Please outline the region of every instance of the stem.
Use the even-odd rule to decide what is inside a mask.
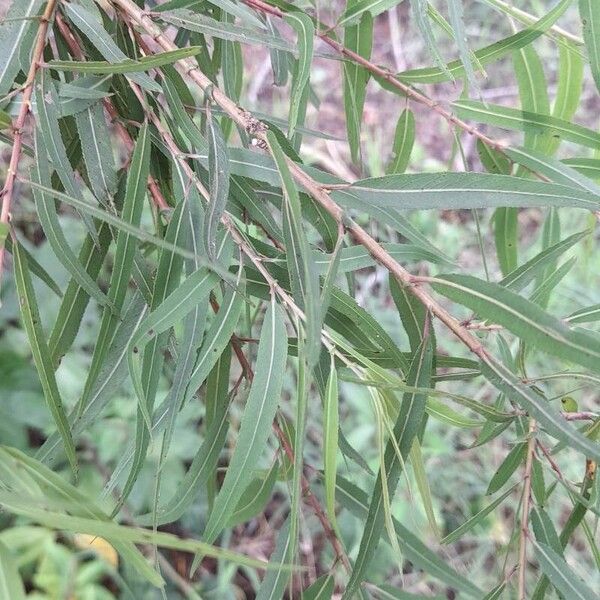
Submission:
[[[536,442],[535,432],[536,430],[536,423],[534,419],[531,419],[529,425],[529,437],[524,475],[523,480],[523,495],[520,542],[518,570],[518,600],[526,600],[526,590],[525,586],[526,572],[526,556],[528,533],[528,526],[531,501],[531,475]]]
[[[15,182],[17,177],[22,150],[23,140],[23,132],[27,117],[31,110],[31,99],[37,72],[43,57],[43,51],[46,44],[46,39],[50,22],[56,6],[57,0],[48,0],[43,15],[39,18],[40,22],[30,66],[23,89],[22,103],[17,117],[13,127],[14,132],[13,145],[6,180],[1,193],[2,201],[0,212],[0,225],[8,226],[10,219],[10,212],[14,197]],[[5,246],[3,242],[0,246],[0,282],[3,275]]]

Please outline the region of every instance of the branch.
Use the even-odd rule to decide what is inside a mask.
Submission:
[[[526,553],[527,548],[528,530],[529,515],[531,502],[531,478],[532,468],[536,444],[536,423],[534,419],[531,419],[529,425],[529,438],[528,442],[525,469],[523,480],[523,496],[520,543],[518,567],[519,568],[518,579],[518,600],[526,600],[526,590],[525,586],[526,572],[526,562],[527,558]]]
[[[14,134],[12,151],[5,183],[1,192],[2,204],[0,211],[0,232],[3,236],[7,234],[2,232],[3,228],[8,231],[11,207],[14,199],[14,189],[22,153],[23,133],[27,117],[31,110],[31,101],[36,75],[43,58],[43,51],[46,44],[46,39],[50,22],[56,6],[57,0],[48,0],[43,15],[41,16],[30,66],[23,88],[23,95],[20,110],[13,126]],[[4,239],[0,239],[0,283],[3,275],[5,247]]]

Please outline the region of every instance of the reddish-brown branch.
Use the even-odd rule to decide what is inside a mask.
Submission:
[[[2,204],[0,211],[0,224],[5,227],[9,225],[11,208],[14,200],[15,184],[22,152],[24,129],[28,115],[31,110],[31,101],[36,75],[43,56],[49,25],[55,9],[57,0],[48,0],[43,15],[41,16],[30,66],[23,89],[22,103],[13,128],[14,133],[12,151],[5,183],[1,192]],[[1,282],[4,265],[5,243],[0,243],[0,280]]]

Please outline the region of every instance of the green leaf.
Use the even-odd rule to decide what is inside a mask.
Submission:
[[[209,517],[203,536],[208,543],[216,538],[228,522],[252,476],[252,469],[256,464],[268,438],[277,407],[279,403],[287,352],[287,338],[282,312],[273,299],[266,313],[259,346],[254,378],[249,396],[247,400],[236,444],[221,488]]]
[[[13,600],[26,600],[25,590],[24,585],[18,570],[16,562],[10,550],[4,543],[0,542],[0,595],[5,598]]]
[[[60,71],[74,72],[78,72],[90,74],[127,74],[136,73],[175,63],[179,61],[199,54],[203,51],[202,47],[196,46],[192,46],[154,54],[135,60],[128,59],[113,63],[101,61],[71,61],[53,60],[48,63],[49,68]]]
[[[479,90],[479,86],[475,75],[475,71],[468,43],[468,39],[464,21],[463,0],[448,0],[448,12],[450,22],[458,49],[461,62],[464,68],[468,82],[475,91]]]
[[[367,12],[374,17],[400,4],[404,0],[356,0],[353,2],[348,2],[347,7],[337,23],[338,27],[353,25]]]
[[[462,592],[470,597],[481,598],[482,592],[469,579],[458,573],[438,556],[435,552],[431,550],[414,534],[394,518],[393,521],[398,543],[405,558],[419,568],[453,588]],[[368,497],[367,493],[345,479],[338,477],[337,484],[337,495],[339,502],[343,506],[357,518],[363,526],[369,510]]]
[[[256,595],[256,600],[276,600],[284,597],[286,587],[290,577],[290,570],[279,568],[274,568],[267,573]],[[288,518],[279,530],[274,551],[270,558],[270,564],[278,564],[282,565],[289,562],[293,559],[294,549],[291,544],[290,531],[290,518]]]
[[[40,314],[26,258],[22,251],[19,243],[13,243],[13,249],[15,281],[19,298],[22,319],[24,328],[27,334],[34,361],[40,380],[46,401],[57,429],[60,434],[68,460],[75,476],[79,473],[74,442],[55,377],[47,342],[43,332]]]
[[[335,585],[335,580],[333,576],[329,575],[323,575],[316,580],[316,581],[303,591],[302,596],[302,600],[331,600]]]
[[[236,24],[224,21],[218,21],[210,17],[182,9],[173,10],[160,12],[160,19],[179,28],[183,28],[220,39],[265,47],[284,51],[295,52],[295,47],[281,37],[241,26]]]
[[[501,207],[496,210],[494,214],[494,236],[499,265],[502,273],[505,276],[516,269],[518,262],[518,211],[514,208],[505,208]]]
[[[549,29],[568,8],[572,4],[572,0],[562,0],[556,3],[555,7],[528,28],[474,52],[474,56],[482,67],[500,59],[514,51],[527,46]],[[440,66],[415,69],[402,72],[397,75],[399,79],[407,83],[419,84],[430,83],[438,83],[463,77],[465,73],[464,65],[461,60],[456,60],[446,64],[443,68]]]
[[[392,175],[358,181],[346,189],[332,191],[332,197],[344,207],[354,208],[358,199],[361,208],[371,205],[378,208],[393,208],[397,210],[486,208],[502,206],[521,207],[540,206],[575,207],[596,210],[600,207],[600,198],[585,191],[559,184],[525,180],[509,176],[478,173],[435,173],[427,174]]]
[[[527,443],[523,442],[520,442],[513,447],[495,472],[491,479],[486,492],[486,495],[491,495],[501,489],[523,461],[525,457],[527,449]]]
[[[600,148],[600,134],[592,130],[556,117],[506,107],[492,104],[469,100],[460,100],[453,103],[458,115],[463,118],[511,130],[523,131],[537,135],[550,136],[554,138],[572,142],[583,146],[596,149]]]
[[[591,590],[571,569],[565,560],[561,557],[549,546],[534,540],[533,544],[536,550],[535,554],[542,570],[548,577],[553,586],[567,598],[574,600],[596,600],[600,597]]]
[[[413,112],[408,108],[403,111],[398,120],[396,127],[392,151],[392,159],[386,170],[386,174],[400,174],[405,172],[408,165],[415,140],[415,120]]]
[[[542,251],[525,263],[511,272],[504,278],[500,281],[500,285],[504,286],[511,290],[516,292],[520,291],[526,286],[550,264],[552,263],[589,234],[589,231],[584,231],[572,235]]]
[[[235,510],[227,524],[228,527],[233,527],[239,524],[246,523],[257,515],[261,514],[271,497],[272,492],[279,473],[277,462],[274,463],[264,477],[253,480],[243,493]]]
[[[270,149],[278,167],[284,192],[283,213],[283,230],[286,243],[286,258],[293,294],[297,305],[305,311],[306,319],[306,346],[307,359],[309,367],[313,367],[317,362],[321,345],[321,313],[319,305],[319,293],[320,289],[317,269],[310,248],[302,220],[302,215],[299,195],[288,166],[286,157],[274,134],[269,130],[267,137]]]
[[[353,597],[366,575],[384,527],[383,493],[382,486],[387,484],[389,496],[392,496],[395,491],[403,466],[400,460],[406,461],[425,414],[425,403],[426,397],[420,394],[407,392],[404,395],[394,427],[393,434],[397,444],[388,441],[385,451],[385,457],[380,469],[372,496],[357,558],[343,597],[349,599]],[[430,381],[432,369],[433,346],[428,331],[430,324],[427,315],[424,322],[423,342],[415,354],[406,381],[410,385],[427,387]],[[397,455],[395,444],[400,449],[401,458]],[[382,470],[386,475],[386,484],[383,483]]]
[[[429,53],[438,67],[448,75],[449,79],[453,81],[453,77],[451,73],[446,71],[446,66],[441,56],[437,42],[430,21],[428,8],[429,4],[428,0],[410,0],[411,16],[414,20],[420,32],[426,47]]]
[[[209,152],[209,189],[210,197],[204,221],[204,243],[207,254],[212,261],[216,258],[217,229],[226,207],[229,195],[229,161],[226,144],[220,127],[209,111],[207,121],[207,129]]]
[[[366,89],[370,74],[365,68],[353,62],[342,62],[344,105],[346,120],[346,128],[352,159],[357,164],[360,158],[360,136]],[[373,18],[369,12],[363,12],[356,25],[347,26],[344,31],[344,43],[345,47],[355,52],[364,58],[369,59],[371,55],[373,39]],[[347,5],[347,12],[353,6],[365,3],[358,0],[348,0]]]
[[[524,341],[537,347],[541,350],[565,360],[579,364],[597,372],[600,368],[600,335],[582,330],[572,329],[534,304],[497,284],[483,281],[467,275],[446,275],[435,279],[433,286],[436,291],[478,313],[481,317],[504,326]]]
[[[20,64],[19,55],[30,32],[37,29],[35,24],[26,18],[37,15],[43,3],[43,0],[23,0],[12,2],[6,14],[6,21],[1,24],[0,45],[0,97],[4,97],[10,90],[21,68],[27,69],[28,64],[24,67]]]
[[[600,6],[593,0],[579,0],[579,12],[583,27],[583,36],[588,53],[588,56],[592,74],[597,87],[600,91],[600,44],[599,40],[600,34]]]
[[[104,117],[104,112],[101,104],[96,104],[91,107],[77,114],[76,121],[87,173],[92,190],[99,201],[105,203],[109,203],[115,193],[117,185],[117,176],[110,133]]]
[[[441,544],[450,544],[457,541],[468,532],[483,521],[487,515],[492,512],[514,492],[514,487],[508,490],[502,495],[497,498],[487,506],[474,515],[464,523],[441,540]]]
[[[323,416],[323,438],[324,472],[326,507],[329,519],[333,526],[335,531],[337,531],[335,507],[335,495],[337,468],[338,436],[339,426],[339,394],[337,377],[337,373],[333,356],[331,358],[330,372],[324,397]]]
[[[299,57],[296,61],[293,76],[290,105],[288,120],[288,138],[291,139],[295,132],[297,125],[302,125],[301,114],[301,107],[308,92],[311,65],[313,54],[314,38],[315,32],[313,23],[311,18],[303,12],[294,11],[286,13],[285,18],[286,22],[296,31],[299,53]]]
[[[595,321],[600,320],[600,304],[596,304],[586,308],[580,309],[570,314],[566,319],[569,323],[586,323]]]

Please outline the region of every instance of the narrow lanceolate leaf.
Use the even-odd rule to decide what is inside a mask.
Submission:
[[[191,46],[185,48],[153,54],[136,60],[129,59],[113,63],[102,61],[73,61],[53,60],[48,63],[49,68],[60,71],[87,73],[88,74],[132,74],[141,72],[172,64],[184,59],[197,55],[203,51],[201,47],[197,46]],[[158,85],[154,84],[153,89]]]
[[[598,89],[600,90],[600,5],[592,0],[579,0],[579,10],[583,27],[583,35],[588,53],[589,62],[594,80]]]
[[[13,600],[26,600],[25,590],[24,585],[18,570],[16,562],[9,548],[4,543],[0,542],[0,593],[1,597]]]
[[[213,261],[216,256],[216,249],[217,229],[227,204],[229,193],[229,160],[226,143],[218,123],[209,111],[208,116],[207,129],[209,152],[209,187],[210,197],[204,221],[204,240],[207,254]]]
[[[247,522],[263,511],[269,500],[279,472],[277,462],[274,462],[272,466],[263,478],[255,479],[245,490],[233,514],[228,523],[228,527],[233,527],[236,525]]]
[[[484,594],[471,581],[457,572],[424,544],[419,538],[395,519],[393,519],[393,524],[401,550],[406,559],[429,574],[451,587],[463,592],[466,596],[479,599]],[[337,500],[363,524],[367,516],[369,508],[368,497],[364,491],[345,479],[338,477],[337,486]]]
[[[494,214],[494,236],[498,260],[502,274],[506,275],[511,272],[517,267],[518,261],[518,212],[516,208],[508,207],[499,207]]]
[[[310,17],[304,13],[295,11],[286,13],[285,19],[293,28],[297,34],[297,40],[299,53],[299,57],[296,61],[293,77],[290,105],[288,120],[288,138],[292,138],[295,132],[296,126],[304,124],[300,121],[301,111],[301,107],[308,92],[308,89],[313,52],[314,40],[314,26]]]
[[[265,320],[262,328],[254,379],[248,399],[246,403],[236,444],[223,483],[208,521],[203,537],[206,542],[210,543],[217,537],[233,514],[243,492],[251,480],[252,472],[266,443],[280,398],[287,353],[287,338],[282,310],[275,303],[273,299],[265,315]]]
[[[486,493],[486,495],[491,495],[500,489],[501,489],[525,458],[527,447],[527,443],[521,442],[514,446],[502,462],[492,477],[488,486]]]
[[[541,568],[555,588],[569,600],[598,600],[600,596],[593,591],[573,572],[565,560],[552,549],[549,545],[538,542],[534,540],[535,553]]]
[[[600,445],[591,441],[565,420],[559,412],[544,398],[529,387],[525,385],[508,369],[498,361],[487,356],[486,361],[481,363],[482,374],[500,391],[526,411],[542,425],[546,431],[557,439],[562,441],[596,461],[600,458]]]
[[[583,323],[594,322],[600,320],[600,304],[596,304],[579,310],[572,313],[565,319],[571,323]]]
[[[474,56],[481,65],[485,66],[500,59],[514,51],[529,45],[551,27],[554,23],[568,8],[572,4],[572,0],[561,0],[549,12],[526,29],[480,49],[474,52]],[[436,83],[457,79],[465,75],[465,69],[461,60],[456,60],[447,64],[442,68],[438,66],[409,70],[398,74],[398,78],[406,82],[415,84]]]
[[[475,70],[473,65],[468,43],[464,21],[463,0],[448,0],[448,10],[449,18],[459,52],[460,59],[463,65],[469,83],[476,92],[479,86],[475,76]]]
[[[150,152],[150,138],[147,125],[143,125],[136,144],[129,168],[124,202],[122,213],[122,221],[138,227],[140,223],[146,189],[146,183],[149,172]],[[117,311],[121,310],[125,300],[132,268],[137,242],[135,237],[124,231],[119,231],[117,238],[114,263],[108,293],[108,297]],[[97,377],[108,351],[118,320],[116,316],[106,309],[103,315],[91,365],[81,401],[81,406],[85,405],[88,394]]]
[[[396,210],[485,208],[502,206],[523,207],[539,206],[576,207],[597,210],[600,206],[600,198],[586,191],[560,184],[529,180],[501,175],[478,173],[437,173],[429,174],[392,175],[358,181],[346,189],[332,191],[332,197],[347,208],[355,208],[358,200],[360,208],[368,210],[369,205],[379,208],[395,208]]]
[[[531,344],[543,351],[563,359],[586,367],[596,372],[600,372],[600,336],[594,333],[570,328],[560,321],[529,301],[499,285],[465,275],[446,275],[435,279],[433,286],[436,291],[478,313],[480,317],[502,325],[526,342]]]
[[[396,127],[392,152],[392,158],[386,170],[386,174],[400,174],[405,172],[409,163],[415,140],[415,120],[413,112],[408,108],[403,111],[398,120]]]
[[[45,196],[41,191],[34,189],[34,197],[39,220],[47,240],[50,246],[61,263],[82,289],[102,306],[111,306],[110,302],[86,270],[72,250],[67,240],[59,221],[54,200]],[[40,143],[38,131],[35,136],[37,158],[31,174],[33,180],[46,186],[50,185],[50,173],[44,145]]]
[[[274,134],[269,131],[267,135],[271,151],[279,170],[282,186],[284,191],[283,220],[284,237],[286,242],[286,257],[293,294],[297,304],[304,309],[306,316],[306,346],[307,360],[310,367],[314,366],[318,358],[320,348],[321,314],[319,303],[319,285],[318,272],[309,245],[303,223],[299,194],[290,173],[286,157]]]
[[[19,243],[14,243],[14,262],[15,280],[20,303],[22,320],[30,345],[34,361],[41,383],[45,398],[58,431],[62,439],[65,451],[74,474],[78,473],[78,467],[74,442],[55,377],[54,370],[45,336],[43,330],[38,306],[26,259]]]
[[[369,13],[373,17],[374,17],[391,8],[401,3],[404,0],[355,0],[355,1],[347,3],[347,7],[337,24],[339,26],[348,26],[356,23],[365,13]]]
[[[339,395],[337,373],[334,360],[332,355],[330,373],[324,398],[323,417],[323,441],[324,463],[324,476],[325,484],[326,506],[330,522],[333,524],[336,531],[335,497],[337,466],[339,415],[338,411]]]
[[[38,29],[35,21],[28,20],[27,18],[38,14],[44,0],[18,0],[12,2],[6,15],[6,21],[0,25],[0,98],[5,96],[10,90],[15,79],[22,67],[20,63],[19,54],[22,50],[23,42],[29,31],[33,28]]]
[[[477,122],[484,123],[511,130],[530,132],[537,135],[547,135],[587,147],[595,149],[600,148],[600,134],[592,130],[556,117],[509,108],[503,106],[469,100],[461,100],[453,103],[457,113],[461,118],[471,119]]]
[[[64,9],[71,22],[86,36],[91,43],[106,60],[111,64],[132,62],[129,58],[114,41],[109,33],[104,29],[104,25],[99,14],[95,14],[83,6],[73,3],[66,3]],[[160,86],[144,73],[131,75],[131,79],[150,91],[161,92]],[[109,71],[105,73],[113,73],[116,71]],[[99,72],[90,70],[89,73]],[[91,69],[91,64],[87,66]]]
[[[572,235],[542,251],[521,266],[511,272],[504,278],[500,282],[500,284],[516,292],[520,291],[542,272],[548,265],[552,263],[585,237],[589,235],[589,231],[584,231]]]
[[[103,203],[108,203],[115,193],[117,182],[116,167],[114,161],[112,143],[109,129],[105,120],[102,105],[99,103],[75,115],[84,160],[88,177],[92,190],[99,201]]]
[[[453,81],[452,73],[446,72],[446,65],[441,56],[429,16],[428,5],[428,0],[410,0],[411,10],[411,15],[420,32],[428,51],[433,59],[436,65],[445,72],[449,77]]]
[[[160,13],[160,19],[175,26],[197,32],[215,38],[266,47],[283,51],[295,51],[294,46],[279,36],[268,34],[263,31],[240,26],[229,22],[219,21],[207,16],[183,9],[168,10]]]
[[[289,569],[281,568],[274,568],[267,573],[256,595],[256,600],[277,600],[284,597],[287,584],[291,574]],[[276,565],[283,565],[291,561],[295,550],[291,542],[291,536],[290,531],[291,527],[290,518],[288,518],[279,530],[274,551],[270,558],[270,562]]]
[[[329,575],[323,575],[317,579],[314,583],[304,590],[302,596],[303,600],[331,600],[335,585],[335,580],[333,576]]]
[[[485,517],[492,512],[505,500],[513,493],[514,488],[511,488],[502,495],[497,498],[487,506],[481,510],[476,514],[441,540],[441,544],[449,544],[454,543],[479,524],[484,521]]]
[[[403,466],[402,461],[406,461],[425,414],[425,395],[405,392],[393,431],[396,443],[388,441],[385,451],[384,462],[381,466],[372,496],[358,555],[349,581],[343,596],[344,599],[352,599],[368,573],[368,569],[377,547],[384,527],[384,494],[381,485],[387,485],[390,498],[395,491]],[[423,342],[415,355],[406,382],[411,385],[429,387],[432,369],[433,347],[429,332],[429,319],[427,316],[423,325]],[[402,456],[397,455],[396,445]],[[385,481],[382,475],[382,470],[386,475]]]
[[[352,160],[358,162],[360,155],[360,137],[362,118],[367,85],[369,78],[369,73],[364,67],[350,62],[342,62],[344,103],[346,118],[346,127]],[[369,59],[371,55],[373,36],[373,18],[368,11],[363,13],[356,25],[347,26],[344,31],[344,45],[364,58]],[[349,0],[347,4],[348,10],[361,1]]]

